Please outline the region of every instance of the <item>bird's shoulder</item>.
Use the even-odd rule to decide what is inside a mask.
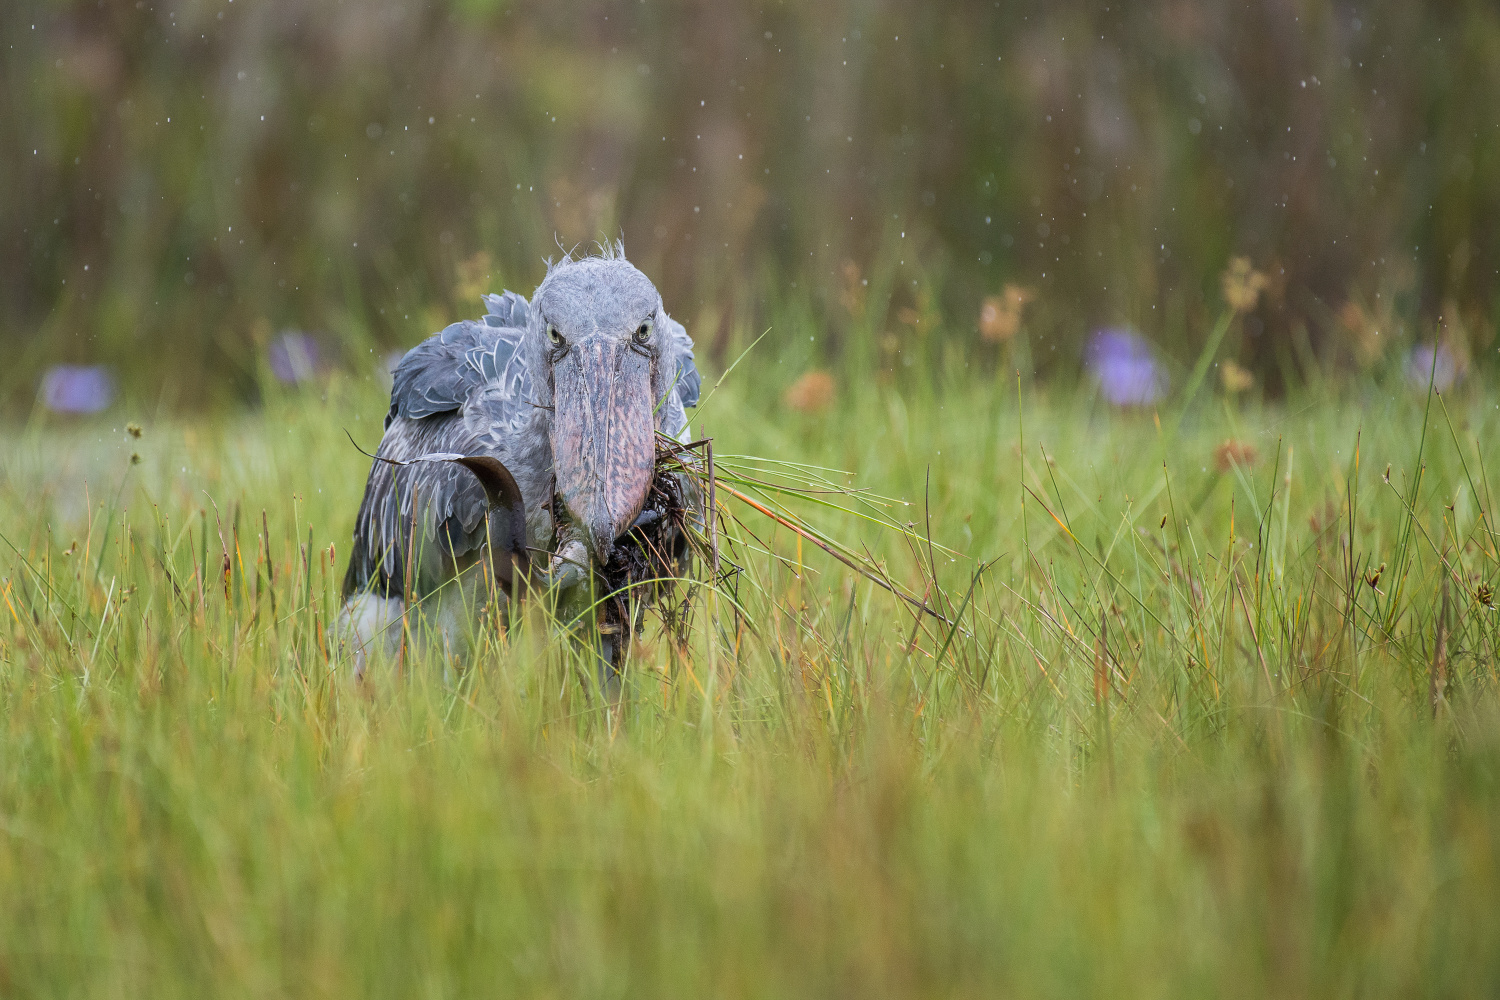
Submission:
[[[682,324],[667,315],[666,320],[666,332],[672,343],[677,357],[676,394],[684,407],[696,407],[699,401],[701,386],[701,376],[695,364],[694,343]]]
[[[501,295],[483,296],[488,312],[482,319],[457,321],[415,346],[401,360],[394,371],[390,409],[385,420],[387,427],[398,417],[414,420],[462,409],[478,391],[490,397],[521,398],[530,384],[520,348],[529,316],[527,299],[508,290]]]

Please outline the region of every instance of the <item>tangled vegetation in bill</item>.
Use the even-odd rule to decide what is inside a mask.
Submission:
[[[182,996],[547,994],[764,996],[1026,994],[1065,995],[1492,995],[1500,979],[1500,763],[1492,478],[1500,472],[1500,397],[1474,384],[1448,394],[1357,384],[1270,410],[1254,404],[1106,411],[1091,397],[967,381],[901,393],[875,383],[847,393],[825,375],[826,409],[766,422],[770,389],[732,380],[706,403],[694,430],[714,436],[718,587],[702,559],[635,638],[618,701],[600,698],[591,666],[533,600],[507,631],[490,622],[469,659],[449,661],[415,641],[401,660],[354,681],[332,635],[345,547],[367,461],[344,438],[368,439],[380,392],[357,380],[275,400],[264,414],[218,423],[32,430],[7,442],[0,505],[0,994]]]

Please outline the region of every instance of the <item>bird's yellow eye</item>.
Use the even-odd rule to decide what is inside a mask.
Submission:
[[[634,335],[635,343],[644,345],[649,341],[652,330],[652,324],[649,319],[639,326]]]
[[[549,325],[547,328],[547,334],[549,339],[553,345],[560,348],[566,345],[566,341],[560,332],[555,326]]]

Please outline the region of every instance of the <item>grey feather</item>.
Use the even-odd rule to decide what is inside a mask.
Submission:
[[[394,372],[391,406],[386,421],[388,425],[397,416],[414,420],[458,409],[466,399],[469,390],[478,380],[469,374],[466,363],[469,352],[489,346],[496,337],[496,329],[477,322],[463,321],[451,325],[416,346],[404,356]]]
[[[483,318],[486,324],[492,326],[525,329],[529,320],[529,305],[526,298],[506,289],[501,295],[486,294],[481,297],[489,313]]]
[[[396,416],[414,420],[462,409],[474,393],[493,389],[516,403],[512,418],[526,415],[519,410],[531,392],[525,364],[517,349],[525,330],[512,327],[496,327],[474,321],[463,321],[451,325],[410,350],[394,371],[391,405],[386,418],[387,427]]]
[[[668,316],[666,320],[667,333],[678,349],[678,365],[677,394],[684,407],[694,407],[698,404],[701,390],[701,376],[694,362],[693,342],[682,325]]]
[[[345,595],[368,590],[384,596],[401,596],[408,586],[420,593],[431,589],[481,548],[489,534],[485,516],[489,506],[484,488],[472,473],[454,463],[425,460],[438,455],[466,456],[488,454],[485,444],[468,431],[457,412],[412,420],[398,416],[388,426],[376,455],[380,458],[404,464],[395,467],[382,460],[372,463],[364,499],[356,518],[355,543],[345,581]],[[407,580],[408,551],[414,548],[414,577]],[[419,512],[413,529],[413,509]]]

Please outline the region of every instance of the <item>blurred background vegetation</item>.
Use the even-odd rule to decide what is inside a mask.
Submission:
[[[956,364],[1069,379],[1080,370],[1086,338],[1104,327],[1134,328],[1179,366],[1199,356],[1226,298],[1219,279],[1234,256],[1251,260],[1264,291],[1234,324],[1223,351],[1272,396],[1317,373],[1378,367],[1414,343],[1443,343],[1460,371],[1495,356],[1500,229],[1500,13],[1485,0],[1335,2],[1331,0],[972,3],[605,2],[581,6],[521,0],[408,2],[35,0],[0,5],[0,337],[9,355],[0,391],[15,406],[31,406],[42,371],[58,363],[110,365],[128,394],[172,410],[249,399],[280,331],[309,331],[325,365],[359,366],[477,309],[476,292],[508,286],[528,294],[558,248],[618,234],[713,360],[769,325],[768,356],[789,348],[792,314],[814,321],[811,363],[901,369],[901,358],[936,350]]]

